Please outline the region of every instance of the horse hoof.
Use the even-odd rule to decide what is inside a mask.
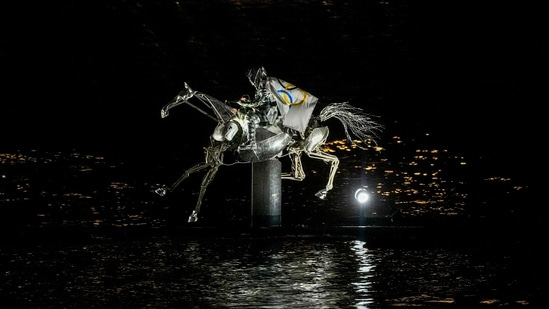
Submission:
[[[197,213],[196,211],[192,211],[194,212],[189,216],[188,221],[190,223],[197,222],[198,220]]]
[[[165,188],[159,188],[155,190],[155,194],[156,193],[160,196],[165,196],[167,192]]]
[[[325,199],[327,195],[327,191],[325,190],[321,190],[319,191],[314,195],[321,199]]]

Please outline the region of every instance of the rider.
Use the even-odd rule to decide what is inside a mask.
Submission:
[[[276,105],[266,104],[265,100],[254,100],[253,102],[248,94],[243,94],[239,100],[234,102],[228,100],[227,103],[231,108],[231,109],[238,117],[242,118],[246,115],[254,117],[259,117],[259,124],[262,125],[273,124],[276,118],[277,114]]]
[[[231,112],[236,115],[239,109],[243,106],[246,101],[249,101],[249,96],[245,94],[246,95],[242,95],[240,99],[237,101],[230,101],[226,100],[225,103],[231,108]]]

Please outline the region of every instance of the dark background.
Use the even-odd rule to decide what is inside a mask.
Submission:
[[[0,146],[20,147],[72,148],[121,151],[131,155],[161,153],[172,147],[180,150],[206,141],[215,124],[191,109],[177,108],[168,119],[160,119],[160,108],[181,90],[185,80],[194,88],[223,100],[239,98],[242,93],[254,93],[244,74],[251,67],[264,66],[268,74],[289,81],[319,97],[322,103],[346,100],[377,116],[386,127],[381,143],[395,135],[421,135],[428,131],[440,146],[478,156],[487,156],[501,163],[501,168],[530,171],[540,150],[543,96],[547,72],[547,34],[542,30],[545,18],[541,9],[525,2],[499,2],[465,3],[461,1],[240,1],[240,6],[231,1],[95,1],[3,2],[0,19],[0,65],[1,69]]]

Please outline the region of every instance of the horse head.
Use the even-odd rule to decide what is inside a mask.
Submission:
[[[172,100],[161,109],[161,118],[166,118],[169,114],[169,110],[181,104],[188,102],[188,100],[192,98],[197,92],[192,90],[189,85],[185,82],[184,85],[184,89],[177,94]]]

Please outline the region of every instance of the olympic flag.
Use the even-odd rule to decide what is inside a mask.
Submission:
[[[269,92],[273,95],[277,103],[277,105],[283,117],[283,125],[303,133],[307,126],[313,111],[318,101],[318,98],[311,94],[297,87],[292,84],[278,78],[272,77],[267,77],[267,83]]]

